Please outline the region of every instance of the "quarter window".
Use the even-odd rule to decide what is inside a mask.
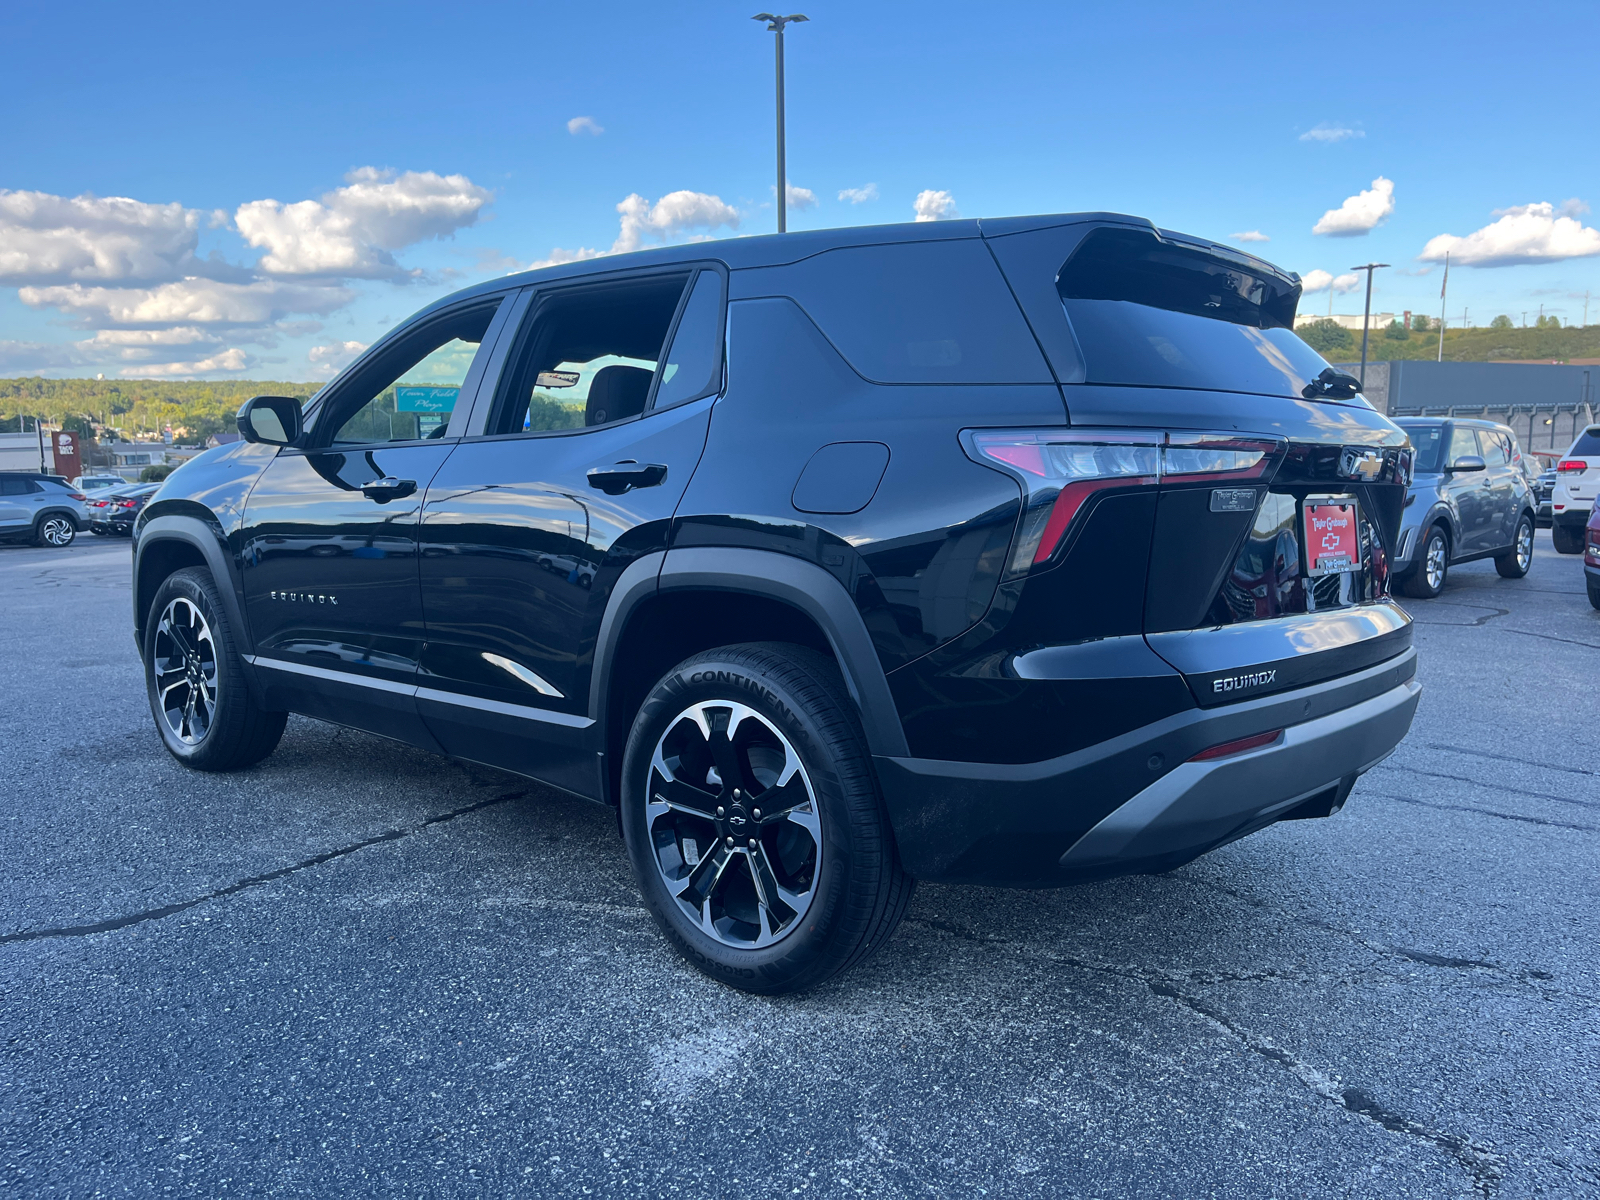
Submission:
[[[662,373],[653,407],[662,408],[695,399],[720,389],[722,361],[722,288],[720,276],[715,271],[706,270],[699,273],[678,322]]]

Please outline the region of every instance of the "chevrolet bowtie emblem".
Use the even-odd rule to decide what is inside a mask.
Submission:
[[[1370,450],[1347,448],[1342,451],[1340,461],[1340,475],[1346,478],[1356,478],[1369,482],[1377,479],[1382,471],[1384,463],[1382,455]]]

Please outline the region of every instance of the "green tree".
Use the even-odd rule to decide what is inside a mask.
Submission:
[[[1314,350],[1328,358],[1336,356],[1339,352],[1352,350],[1354,346],[1354,339],[1351,332],[1330,319],[1321,319],[1296,329],[1297,334]]]
[[[1560,329],[1561,325],[1559,318],[1553,315],[1549,315],[1537,317],[1536,327],[1541,329],[1548,328]]]
[[[163,481],[172,474],[176,467],[170,464],[157,464],[144,467],[140,472],[138,482],[142,483]]]
[[[1385,339],[1397,341],[1409,341],[1409,333],[1403,322],[1398,318],[1391,321],[1385,329]]]
[[[1412,329],[1417,332],[1426,332],[1430,330],[1431,324],[1429,317],[1423,314],[1416,314],[1413,318],[1412,325]]]
[[[1497,316],[1490,322],[1490,328],[1498,330],[1514,328],[1514,323],[1508,315],[1502,314]]]

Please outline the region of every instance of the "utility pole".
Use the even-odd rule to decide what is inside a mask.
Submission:
[[[1367,275],[1365,307],[1364,312],[1361,362],[1359,379],[1361,390],[1364,391],[1365,368],[1367,363],[1373,275],[1374,269],[1387,268],[1390,264],[1371,263],[1350,268],[1354,272],[1365,271]]]
[[[1444,267],[1444,272],[1441,290],[1441,311],[1439,339],[1437,361],[1442,363],[1442,354],[1444,341],[1446,302],[1446,298],[1448,282],[1449,260],[1449,252],[1447,251]]]
[[[780,16],[768,13],[756,14],[752,19],[767,22],[767,30],[775,33],[776,71],[777,232],[786,233],[786,203],[787,197],[785,129],[784,27],[788,24],[809,21],[803,13]]]

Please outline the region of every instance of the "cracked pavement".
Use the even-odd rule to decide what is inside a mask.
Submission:
[[[167,757],[153,731],[128,626],[128,544],[84,538],[66,551],[0,548],[0,727],[7,771],[0,822],[0,1194],[39,1196],[288,1194],[670,1196],[1600,1197],[1600,972],[1595,925],[1600,786],[1588,710],[1600,657],[1600,616],[1586,602],[1579,559],[1555,555],[1543,531],[1530,577],[1504,582],[1487,562],[1458,567],[1439,601],[1413,603],[1425,693],[1411,736],[1332,819],[1272,827],[1170,874],[1042,893],[924,886],[887,949],[853,973],[801,998],[760,999],[721,989],[672,957],[637,901],[611,814],[537,784],[296,717],[277,753],[231,777],[190,774]]]

